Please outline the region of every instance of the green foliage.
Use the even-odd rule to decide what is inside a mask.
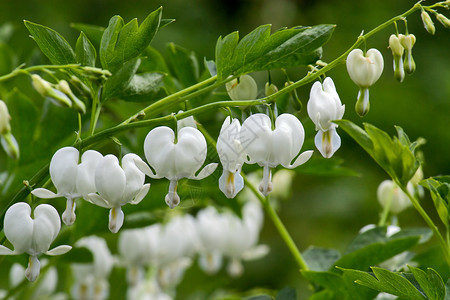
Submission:
[[[96,51],[94,47],[83,32],[81,32],[76,44],[76,48],[75,51],[77,60],[82,66],[86,66],[95,67],[96,58],[97,56]]]
[[[401,186],[406,187],[407,183],[413,176],[418,168],[420,163],[415,154],[416,148],[425,142],[422,138],[412,143],[404,132],[400,127],[396,127],[398,135],[398,137],[391,138],[387,133],[368,123],[364,123],[364,130],[350,121],[346,120],[334,121],[355,140],[390,176],[393,180],[398,182]]]
[[[139,26],[136,18],[124,25],[123,19],[119,16],[115,16],[111,18],[108,26],[103,33],[100,45],[100,59],[102,67],[111,71],[114,72],[120,68],[123,64],[136,57],[145,50],[155,35],[159,27],[161,18],[162,8],[160,8],[149,14],[140,26]]]
[[[238,76],[247,73],[257,71],[311,64],[317,61],[321,56],[321,51],[320,47],[327,42],[334,30],[335,25],[327,25],[324,24],[311,27],[296,27],[289,29],[280,29],[271,35],[271,25],[263,25],[257,28],[245,36],[239,42],[239,32],[234,32],[224,37],[219,37],[216,46],[216,57],[217,75],[219,80],[223,80],[230,75]]]
[[[450,176],[437,176],[421,181],[420,184],[429,189],[435,206],[441,220],[448,229],[450,225]]]
[[[31,35],[41,50],[53,64],[57,64],[62,65],[76,63],[75,53],[72,48],[66,40],[58,33],[51,28],[28,21],[24,21],[24,23]]]
[[[173,43],[169,43],[167,47],[168,61],[172,67],[173,72],[180,82],[184,88],[188,87],[197,83],[199,79],[199,64],[194,52],[188,50]]]
[[[410,267],[413,277],[409,274],[392,272],[388,270],[376,267],[372,267],[373,274],[356,270],[342,269],[345,275],[353,275],[357,278],[356,283],[381,292],[384,292],[398,296],[402,299],[422,300],[427,299],[433,300],[444,299],[446,293],[444,284],[439,274],[429,267],[426,272],[418,268]]]
[[[371,299],[377,294],[369,289],[358,286],[354,284],[355,280],[359,279],[359,273],[342,272],[343,268],[349,268],[361,270],[368,270],[368,266],[379,264],[407,250],[420,243],[426,242],[431,236],[431,231],[425,228],[409,229],[402,230],[391,236],[387,237],[386,227],[376,227],[359,234],[348,247],[347,251],[342,256],[337,250],[311,247],[303,253],[304,258],[309,266],[310,270],[301,272],[307,279],[315,284],[316,293],[310,299]]]

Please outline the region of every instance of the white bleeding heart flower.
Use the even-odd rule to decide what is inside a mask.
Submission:
[[[205,161],[207,153],[207,146],[205,138],[198,129],[191,127],[187,127],[181,128],[178,132],[176,140],[174,131],[170,128],[165,126],[160,126],[150,131],[146,137],[144,143],[144,152],[149,165],[155,170],[155,174],[142,160],[137,160],[136,163],[140,170],[152,178],[167,178],[170,182],[168,194],[166,195],[165,200],[169,207],[173,208],[179,204],[180,199],[176,191],[178,180],[185,178],[199,180],[204,178],[213,173],[218,164],[216,163],[210,163],[201,170],[198,175],[195,175]]]
[[[236,101],[241,100],[253,100],[257,98],[257,85],[254,79],[250,75],[246,74],[239,77],[239,79],[234,79],[226,83],[226,89],[228,94],[231,99]]]
[[[218,155],[223,167],[223,172],[219,180],[219,189],[229,198],[234,198],[239,191],[241,191],[244,186],[244,181],[242,176],[240,175],[241,169],[246,159],[244,150],[242,147],[240,140],[240,136],[241,126],[238,120],[227,117],[222,126],[218,139],[216,147]]]
[[[409,198],[401,189],[396,183],[391,180],[385,180],[378,185],[377,193],[377,197],[379,202],[382,207],[389,210],[393,214],[397,214],[404,210],[413,204],[411,203]],[[414,194],[414,187],[412,183],[408,182],[407,186],[407,190],[412,194]]]
[[[258,113],[251,116],[244,121],[241,130],[240,138],[241,144],[248,157],[247,163],[252,164],[256,163],[264,168],[263,179],[258,189],[266,196],[272,190],[271,175],[271,169],[281,164],[283,167],[291,169],[296,167],[308,161],[313,152],[312,150],[306,151],[298,155],[304,142],[304,130],[300,121],[294,116],[290,114],[282,114],[276,118],[274,129],[272,129],[272,123],[270,119],[267,115]],[[293,163],[290,162],[297,157]]]
[[[128,203],[137,204],[145,197],[149,190],[150,184],[144,184],[145,180],[145,176],[136,166],[135,161],[142,161],[139,156],[130,153],[125,155],[122,159],[122,167],[119,163],[118,159],[113,155],[105,155],[97,164],[95,172],[95,186],[98,193],[89,193],[86,200],[101,207],[110,208],[109,221],[109,230],[116,234],[123,224],[124,216],[121,207]]]
[[[42,253],[53,256],[63,254],[71,250],[72,246],[63,245],[49,250],[51,244],[57,236],[61,227],[59,215],[55,208],[47,204],[43,204],[39,205],[35,208],[33,213],[34,217],[31,217],[31,208],[26,202],[20,202],[11,206],[6,212],[4,222],[4,232],[6,237],[14,247],[14,251],[9,249],[4,246],[0,245],[0,255],[18,255],[24,253],[30,255],[28,267],[25,272],[27,279],[34,282],[40,273],[40,263],[37,257]]]
[[[338,120],[342,119],[345,109],[345,105],[342,105],[334,84],[331,78],[327,77],[322,84],[318,81],[314,83],[311,89],[310,96],[307,106],[308,115],[315,125],[315,129],[318,131],[315,137],[315,145],[324,158],[330,158],[337,150],[341,144],[340,138],[336,131],[337,125],[331,122],[334,120]]]
[[[76,204],[75,199],[85,196],[90,192],[95,192],[95,189],[92,189],[93,180],[93,176],[96,164],[102,156],[99,152],[92,150],[86,151],[82,156],[80,165],[78,164],[79,160],[79,151],[73,147],[64,147],[55,152],[50,163],[49,171],[53,184],[57,190],[57,194],[44,188],[40,188],[34,189],[31,193],[37,197],[46,199],[62,197],[66,197],[66,208],[62,216],[63,222],[67,225],[72,225],[76,218],[75,212]]]
[[[109,287],[108,278],[114,265],[114,259],[104,239],[96,236],[88,236],[82,238],[74,244],[78,247],[83,247],[88,249],[93,255],[93,262],[89,263],[75,263],[71,264],[72,273],[74,278],[74,283],[71,290],[73,299],[94,299],[96,300],[107,299],[109,295]]]
[[[362,49],[354,49],[349,54],[346,61],[347,70],[350,77],[355,84],[359,86],[360,90],[358,94],[358,99],[356,105],[356,111],[362,118],[369,110],[369,87],[373,85],[379,78],[383,72],[384,62],[382,54],[376,49],[372,48],[367,51],[364,56]]]

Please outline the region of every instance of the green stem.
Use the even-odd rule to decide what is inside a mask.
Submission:
[[[267,214],[272,221],[281,237],[290,251],[295,260],[299,266],[300,270],[305,271],[310,270],[306,263],[302,255],[291,236],[276,212],[271,205],[269,199],[263,196],[251,182],[249,182],[244,174],[240,174],[243,176],[245,184],[253,193],[259,200],[263,206]]]
[[[378,226],[386,226],[387,218],[389,214],[389,212],[391,205],[392,201],[392,197],[389,197],[388,201],[385,204],[383,208],[382,214],[379,221]]]
[[[402,190],[408,197],[412,203],[415,208],[423,218],[438,240],[441,246],[444,253],[444,256],[447,261],[447,262],[450,266],[450,248],[446,241],[444,239],[439,231],[438,227],[436,226],[432,220],[421,206],[418,200],[408,191],[406,187],[399,184]]]
[[[2,76],[0,76],[0,82],[9,80],[21,74],[27,74],[30,72],[37,71],[41,71],[45,69],[66,69],[77,68],[81,66],[77,64],[68,64],[66,65],[44,65],[32,66],[27,68],[21,69],[23,68],[18,68],[14,70],[10,73]]]
[[[189,95],[189,97],[194,97],[197,95],[191,95],[197,90],[201,89],[205,92],[214,89],[224,83],[222,81],[219,85],[217,82],[207,89],[205,90],[201,88],[205,88],[204,87],[213,83],[217,80],[217,76],[214,76],[207,79],[189,87],[185,89],[179,91],[164,98],[159,100],[140,111],[121,123],[121,125],[130,123],[134,121],[143,114],[147,115],[150,114],[153,116],[157,114],[168,107],[166,106],[169,105],[181,102],[186,98],[188,98],[184,96]]]

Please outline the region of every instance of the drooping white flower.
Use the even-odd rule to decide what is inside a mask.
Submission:
[[[368,88],[374,84],[379,78],[383,72],[384,64],[383,57],[377,49],[372,48],[367,51],[365,55],[361,49],[355,49],[350,52],[346,61],[347,70],[350,77],[355,84],[359,86],[360,90],[358,94],[358,99],[356,105],[356,111],[360,116],[364,116],[369,110],[369,92]]]
[[[387,209],[393,214],[397,214],[399,213],[408,207],[412,205],[412,204],[408,197],[401,189],[398,185],[391,180],[385,180],[378,186],[377,193],[377,197],[380,204],[384,209],[387,205]],[[408,191],[413,194],[414,193],[414,189],[413,185],[409,182],[407,186]]]
[[[0,245],[0,255],[18,255],[24,253],[30,254],[28,267],[25,272],[26,279],[33,281],[37,278],[40,272],[40,263],[37,257],[43,253],[49,255],[61,255],[71,250],[72,246],[63,245],[49,250],[51,244],[57,236],[60,230],[60,219],[56,209],[49,205],[45,204],[38,205],[33,212],[34,218],[31,217],[31,208],[26,202],[20,202],[11,206],[6,212],[4,222],[4,232],[6,237],[14,247],[14,252],[4,246]]]
[[[239,77],[239,79],[234,79],[226,83],[226,89],[228,94],[232,100],[252,100],[256,99],[257,95],[257,85],[254,79],[250,75],[246,74]]]
[[[105,155],[97,164],[95,172],[95,186],[98,193],[89,193],[86,200],[96,205],[110,209],[109,220],[109,230],[116,234],[123,224],[124,219],[124,215],[121,209],[122,206],[128,203],[137,204],[145,197],[149,190],[150,184],[144,184],[145,180],[145,176],[136,166],[135,161],[142,161],[139,156],[130,153],[125,155],[122,159],[122,166],[120,166],[118,159],[113,155]]]
[[[400,41],[400,36],[398,36],[394,34],[392,34],[389,39],[389,48],[391,49],[393,56],[394,60],[393,63],[393,67],[395,78],[400,82],[404,81],[405,73],[405,69],[404,71],[402,56],[403,58],[404,48]]]
[[[88,249],[93,255],[93,263],[81,263],[71,264],[72,273],[74,277],[74,283],[71,290],[72,296],[74,299],[97,300],[107,299],[109,295],[109,286],[108,279],[114,264],[114,259],[104,239],[96,236],[87,236],[79,240],[74,244],[78,247],[83,247]]]
[[[258,189],[266,196],[272,190],[271,175],[271,169],[281,164],[283,167],[291,169],[296,167],[306,162],[312,156],[313,150],[306,151],[298,155],[304,142],[304,130],[300,121],[294,116],[290,114],[282,114],[276,118],[274,129],[272,129],[272,123],[270,119],[267,115],[258,113],[251,116],[245,120],[241,128],[240,141],[248,157],[247,163],[252,164],[256,163],[264,168],[263,179]],[[297,157],[293,163],[290,162]]]
[[[237,119],[232,119],[228,116],[225,120],[222,126],[218,139],[216,147],[218,155],[223,167],[223,172],[219,180],[219,189],[229,198],[234,198],[239,191],[241,191],[244,186],[244,182],[243,178],[240,174],[241,169],[246,159],[244,150],[241,145],[240,138],[241,125]]]
[[[155,173],[141,160],[137,160],[136,163],[140,170],[152,178],[167,178],[170,182],[168,194],[166,195],[165,200],[169,207],[173,208],[179,204],[180,199],[176,191],[178,180],[185,178],[200,180],[212,174],[217,167],[217,163],[212,163],[205,166],[196,176],[195,174],[203,164],[206,158],[207,152],[207,147],[205,138],[198,129],[191,127],[185,127],[179,130],[177,136],[177,140],[175,140],[175,133],[171,128],[164,126],[160,126],[150,131],[146,137],[144,143],[144,150],[146,158],[149,164],[155,171]]]
[[[73,147],[64,147],[55,152],[50,163],[49,171],[53,184],[57,190],[57,194],[44,188],[40,188],[34,189],[31,193],[37,197],[46,199],[62,197],[66,197],[66,208],[62,216],[63,222],[67,225],[72,225],[76,218],[75,212],[76,204],[75,200],[85,195],[89,192],[96,192],[90,188],[96,164],[102,155],[96,151],[92,150],[86,151],[82,157],[82,164],[78,165],[79,157],[79,151]]]
[[[199,262],[199,267],[209,274],[214,274],[221,268],[224,255],[230,260],[227,269],[228,273],[233,277],[237,277],[241,275],[243,271],[242,260],[250,260],[259,258],[265,255],[269,249],[264,245],[257,245],[260,230],[262,226],[263,218],[262,208],[258,202],[247,202],[243,208],[242,219],[233,213],[229,212],[220,213],[212,207],[208,207],[200,211],[197,215],[197,230],[201,244]]]
[[[318,81],[314,83],[311,89],[310,96],[307,106],[308,115],[315,125],[316,129],[318,131],[315,137],[315,145],[324,158],[330,158],[337,150],[341,144],[340,138],[336,131],[337,125],[331,122],[334,120],[338,120],[342,119],[345,109],[345,105],[342,105],[334,84],[331,78],[327,77],[322,84]]]
[[[5,151],[10,157],[14,159],[18,159],[20,155],[19,147],[17,142],[11,131],[10,121],[11,119],[7,106],[4,101],[0,100],[0,140],[1,144]]]
[[[410,74],[414,73],[416,66],[414,60],[412,56],[412,49],[416,41],[416,39],[415,35],[411,34],[407,34],[407,35],[400,34],[399,36],[400,42],[403,47],[404,48],[406,53],[403,66],[406,72],[406,73]]]

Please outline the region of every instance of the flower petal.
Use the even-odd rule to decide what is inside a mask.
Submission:
[[[110,204],[111,207],[120,204],[124,196],[126,185],[126,176],[124,170],[120,167],[118,159],[113,155],[105,155],[100,161],[97,166],[95,174],[95,185],[99,195],[106,201]]]
[[[134,205],[140,203],[147,194],[150,188],[150,183],[146,183],[148,184],[143,185],[140,190],[136,195],[132,201],[130,203]]]
[[[95,172],[98,162],[104,157],[99,152],[92,150],[88,150],[83,154],[81,158],[81,162],[78,166],[76,185],[78,194],[79,193],[84,197],[90,193],[96,193],[95,180]]]
[[[183,127],[178,134],[178,141],[175,146],[175,150],[173,158],[175,162],[175,169],[176,179],[180,179],[184,177],[192,178],[203,164],[206,158],[207,150],[207,146],[206,141],[203,135],[199,130],[192,127]]]
[[[15,255],[16,253],[12,250],[2,245],[0,245],[0,255]]]
[[[68,245],[60,245],[44,253],[47,255],[51,256],[55,256],[64,254],[68,252],[72,249],[72,247]]]
[[[295,161],[292,165],[286,166],[284,167],[291,169],[301,165],[306,162],[310,159],[313,153],[313,150],[307,150],[309,151],[305,151],[299,155]]]
[[[268,157],[271,154],[268,151],[271,139],[272,131],[271,126],[271,121],[269,117],[264,114],[259,113],[250,116],[243,122],[240,133],[240,142],[249,159],[248,163],[252,164],[267,161]]]
[[[112,207],[109,214],[109,229],[112,233],[116,233],[119,231],[123,224],[124,218],[124,214],[120,207]]]
[[[85,199],[86,200],[91,203],[98,206],[106,208],[111,208],[111,206],[107,201],[97,194],[95,193],[90,193],[92,194],[88,194]]]
[[[324,158],[330,158],[339,148],[341,144],[341,140],[338,134],[337,133],[335,128],[333,128],[325,132],[319,131],[318,131],[315,137],[315,144],[317,148]]]
[[[210,163],[203,168],[198,175],[189,177],[187,178],[191,179],[200,180],[205,178],[212,174],[216,169],[218,165],[218,163]]]
[[[31,217],[31,207],[27,203],[23,202],[19,202],[9,207],[5,215],[4,224],[4,232],[6,237],[11,243],[14,247],[14,253],[19,254],[27,252],[32,248],[33,232],[34,223]]]
[[[172,129],[166,126],[161,126],[153,129],[148,133],[145,139],[144,144],[144,152],[147,160],[150,166],[155,170],[156,176],[169,178],[174,175],[174,160],[172,159],[175,145],[174,143],[175,135]],[[144,172],[151,177],[152,177],[150,172]]]
[[[136,167],[135,161],[140,159],[140,157],[132,153],[130,153],[125,155],[122,159],[122,167],[126,177],[126,185],[123,198],[120,204],[123,205],[134,200],[135,196],[141,191],[145,181],[145,174]]]
[[[34,213],[34,219],[33,246],[38,253],[43,253],[47,251],[52,243],[59,233],[61,225],[59,214],[53,206],[46,204],[41,204],[35,208]]]
[[[31,191],[31,193],[35,196],[39,198],[46,199],[48,199],[62,197],[62,196],[44,188],[38,188]]]
[[[77,149],[73,147],[64,147],[55,152],[50,163],[49,171],[53,183],[57,189],[59,194],[63,195],[66,194],[72,194],[76,193],[76,184],[77,170],[79,157],[79,153]]]

